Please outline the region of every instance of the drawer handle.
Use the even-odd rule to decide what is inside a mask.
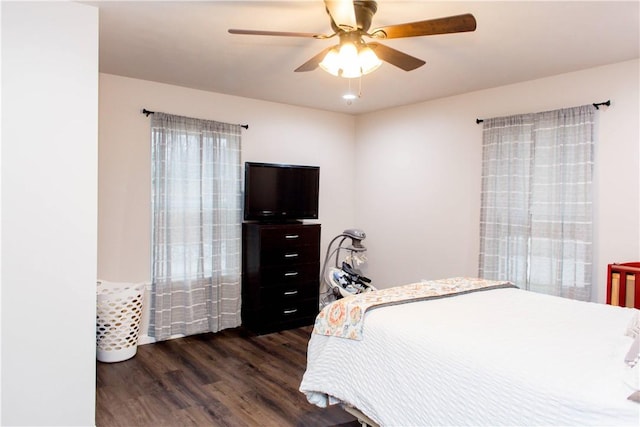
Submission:
[[[299,310],[295,309],[288,309],[290,310],[285,310],[284,309],[283,314],[288,315],[296,313]]]
[[[285,258],[295,258],[299,256],[299,254],[297,253],[289,253],[284,255]]]
[[[299,235],[297,234],[292,234],[290,235],[285,235],[285,239],[295,239],[299,238]]]
[[[286,277],[293,277],[298,275],[300,273],[296,272],[288,272],[283,275]]]
[[[298,293],[297,289],[292,291],[286,291],[284,292],[284,296],[290,296],[297,295]]]

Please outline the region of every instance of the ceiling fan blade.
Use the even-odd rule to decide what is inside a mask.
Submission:
[[[383,39],[423,36],[474,31],[476,28],[476,20],[472,14],[459,15],[442,18],[388,26],[377,28],[369,34],[373,37]]]
[[[303,72],[312,71],[316,69],[321,61],[323,60],[326,55],[334,46],[330,46],[322,51],[294,70],[296,72]]]
[[[378,58],[391,64],[406,71],[411,71],[425,64],[425,61],[389,47],[378,43],[373,42],[367,44],[374,52]]]
[[[295,32],[269,31],[255,30],[229,29],[228,32],[232,34],[249,35],[256,35],[275,36],[298,37],[321,38],[329,38],[329,36],[322,34]]]
[[[336,26],[346,31],[357,30],[357,23],[355,11],[353,3],[351,0],[324,0],[327,11],[331,17]]]

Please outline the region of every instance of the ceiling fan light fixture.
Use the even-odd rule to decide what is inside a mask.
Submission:
[[[375,54],[373,50],[365,44],[361,42],[356,45],[352,41],[347,41],[330,49],[323,59],[318,65],[327,72],[335,76],[339,76],[345,78],[357,78],[370,73],[379,68],[382,62]]]

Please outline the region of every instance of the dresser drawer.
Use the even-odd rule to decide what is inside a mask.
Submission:
[[[296,301],[292,301],[284,300],[274,304],[262,306],[261,314],[267,323],[277,323],[299,318],[304,318],[315,317],[319,311],[318,298],[313,298]]]
[[[263,268],[260,273],[260,287],[270,287],[275,286],[297,284],[302,282],[317,281],[319,280],[319,265],[318,261],[313,263],[299,264],[287,266],[288,265],[282,265]]]
[[[267,228],[261,230],[261,243],[262,249],[285,248],[289,249],[304,246],[317,246],[319,241],[320,231],[320,227],[298,226],[281,227]]]
[[[261,298],[261,302],[263,306],[283,305],[285,306],[305,299],[316,298],[319,293],[318,281],[314,282],[305,282],[287,285],[277,286],[267,288],[265,287],[260,290]]]
[[[260,256],[262,266],[265,267],[278,265],[283,266],[292,266],[298,264],[318,261],[319,257],[319,250],[317,246],[299,246],[301,247],[285,248],[273,248],[262,252]]]

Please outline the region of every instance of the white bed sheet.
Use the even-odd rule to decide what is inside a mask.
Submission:
[[[312,334],[308,349],[308,364],[300,388],[311,403],[324,407],[329,399],[353,405],[382,426],[473,425],[601,425],[640,425],[640,404],[626,399],[634,391],[622,380],[625,373],[624,357],[633,340],[624,333],[637,310],[569,300],[516,289],[499,289],[440,299],[404,304],[376,309],[366,313],[363,341]]]

